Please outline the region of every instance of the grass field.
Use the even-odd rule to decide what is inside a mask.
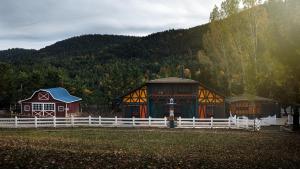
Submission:
[[[300,168],[300,137],[299,133],[290,133],[280,132],[279,129],[270,129],[259,132],[228,130],[171,129],[131,129],[109,128],[70,128],[66,129],[0,129],[0,168],[111,168],[228,168]]]

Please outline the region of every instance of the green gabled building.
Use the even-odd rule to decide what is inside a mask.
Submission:
[[[169,115],[169,107],[168,103],[172,97],[176,103],[174,107],[175,109],[174,113],[176,117],[190,118],[194,117],[198,118],[219,117],[225,117],[225,107],[224,96],[213,90],[194,80],[174,77],[168,77],[159,79],[151,80],[145,84],[127,93],[121,97],[122,101],[121,106],[125,117],[148,117],[159,118],[164,117]]]

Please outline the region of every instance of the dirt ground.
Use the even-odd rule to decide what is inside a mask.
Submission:
[[[228,169],[233,168],[299,168],[300,164],[300,133],[280,131],[280,127],[265,127],[259,132],[240,130],[218,129],[160,129],[146,128],[142,129],[134,128],[129,129],[121,128],[81,128],[39,129],[0,129],[0,168],[107,168],[210,168],[224,168]]]

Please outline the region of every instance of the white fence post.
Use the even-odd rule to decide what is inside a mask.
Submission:
[[[18,119],[16,115],[15,118],[15,128],[18,128]]]
[[[71,115],[71,126],[74,127],[74,117],[75,116]]]
[[[228,120],[228,126],[230,130],[231,127],[231,117],[229,117]]]
[[[236,125],[238,129],[239,127],[239,118],[237,116],[236,121]]]
[[[164,124],[167,128],[167,119],[165,115],[164,120]]]
[[[261,121],[260,120],[256,118],[255,121],[256,121],[255,124],[255,128],[258,132],[260,129],[261,125]]]
[[[149,115],[148,120],[148,125],[151,126],[151,117]]]
[[[193,117],[193,123],[192,124],[194,129],[195,127],[195,117]]]
[[[213,128],[213,117],[211,117],[211,128]]]
[[[181,127],[181,117],[180,115],[179,120],[178,127]]]
[[[99,116],[99,123],[100,127],[102,124],[101,120],[101,116]]]
[[[56,128],[56,116],[53,116],[53,127]]]
[[[257,130],[256,129],[256,123],[255,125],[256,119],[254,119],[253,122],[254,123],[253,126],[253,131]]]
[[[88,125],[91,126],[91,116],[89,114],[88,121]]]
[[[132,125],[135,126],[135,117],[133,115],[132,120]]]
[[[115,126],[117,126],[118,120],[117,116],[115,116]]]
[[[35,115],[34,121],[35,119],[34,123],[36,129],[38,127],[37,122],[37,118]]]
[[[246,129],[248,129],[249,125],[249,121],[247,117],[246,122]]]

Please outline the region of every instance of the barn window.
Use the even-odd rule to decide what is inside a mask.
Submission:
[[[24,111],[30,111],[30,106],[29,105],[25,105],[24,107]]]
[[[58,106],[58,111],[63,112],[64,110],[64,106]]]
[[[47,111],[47,110],[50,111],[48,110],[53,111],[54,109],[54,104],[44,104],[44,110]]]
[[[39,93],[38,95],[38,99],[41,100],[49,100],[49,94],[47,93]]]
[[[33,103],[32,106],[32,110],[35,111],[42,111],[43,109],[43,104],[37,103]]]

